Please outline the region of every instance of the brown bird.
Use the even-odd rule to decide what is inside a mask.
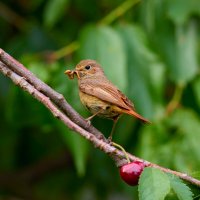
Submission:
[[[114,122],[109,139],[111,140],[114,129],[117,121],[122,114],[126,114],[131,115],[137,118],[146,123],[150,121],[144,118],[135,111],[133,103],[113,84],[109,81],[105,75],[103,70],[100,65],[94,60],[81,60],[76,66],[75,70],[66,70],[65,72],[72,80],[76,74],[78,80],[79,92],[80,100],[93,115],[86,120],[91,120],[94,116],[98,115],[96,116],[112,119]]]

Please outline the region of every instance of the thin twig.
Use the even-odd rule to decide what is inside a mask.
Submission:
[[[51,55],[53,60],[57,60],[65,56],[70,54],[78,49],[80,45],[78,42],[79,41],[75,41],[69,44],[70,45],[65,46],[62,48],[58,50],[53,52]]]
[[[181,99],[185,85],[183,84],[177,84],[175,89],[174,94],[172,98],[168,104],[166,109],[166,113],[167,115],[173,112],[178,106],[181,100]]]
[[[102,19],[101,19],[99,23],[105,25],[111,24],[111,23],[119,17],[123,15],[125,13],[131,8],[139,2],[141,1],[139,0],[129,0],[125,1],[112,11]]]
[[[94,147],[98,148],[113,158],[116,162],[117,166],[121,166],[127,162],[124,153],[113,146],[105,140],[99,139],[98,135],[103,133],[97,132],[100,133],[95,135],[87,129],[82,128],[88,126],[86,121],[84,119],[81,127],[80,125],[79,116],[65,100],[62,95],[54,91],[54,90],[37,78],[28,70],[25,67],[10,56],[0,49],[0,70],[4,75],[8,77],[17,85],[30,94],[42,103],[51,111],[53,115],[64,123],[68,127],[78,133],[85,138],[91,142],[94,146]],[[142,159],[130,154],[128,154],[131,161],[139,161],[143,162],[147,166],[157,168],[167,173],[173,174],[199,187],[200,187],[200,181],[184,173],[179,172],[171,170],[150,162]],[[71,114],[72,113],[76,116],[72,116]]]

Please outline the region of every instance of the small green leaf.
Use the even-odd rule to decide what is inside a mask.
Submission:
[[[44,24],[48,27],[50,28],[53,27],[56,22],[63,16],[65,12],[68,7],[69,0],[49,0],[47,4],[46,5],[44,13]]]
[[[73,157],[77,171],[80,176],[83,176],[85,174],[85,170],[86,162],[88,156],[89,150],[89,143],[83,138],[81,136],[70,131],[71,132],[65,133],[65,135],[64,136],[66,144],[67,144],[73,156]]]
[[[188,186],[184,183],[183,182],[182,180],[177,177],[170,174],[168,174],[168,175],[170,182],[171,187],[174,193],[175,193],[179,200],[192,200],[193,194]]]
[[[68,147],[70,151],[73,156],[74,162],[79,176],[83,176],[85,173],[85,168],[88,155],[89,151],[89,143],[83,138],[79,135],[67,129],[66,127],[59,123],[57,123],[62,135],[63,135],[64,140]]]
[[[139,194],[139,199],[142,200],[163,200],[170,191],[170,182],[168,176],[163,172],[158,169],[148,167],[146,168],[145,168],[139,180],[139,188],[138,186]]]
[[[102,66],[105,72],[105,73],[111,81],[113,81],[123,92],[127,87],[127,80],[126,76],[127,72],[126,65],[126,57],[122,41],[118,33],[113,29],[109,27],[105,26],[88,26],[81,32],[80,39],[80,44],[81,46],[78,53],[79,57],[79,59],[93,59],[98,61]]]

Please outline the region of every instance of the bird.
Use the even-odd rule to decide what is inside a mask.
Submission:
[[[127,114],[133,116],[138,119],[145,123],[150,123],[150,121],[146,119],[142,116],[136,112],[134,105],[112,82],[108,80],[101,66],[97,61],[89,59],[81,60],[76,66],[74,70],[67,70],[64,72],[71,80],[76,76],[78,80],[79,96],[82,103],[92,114],[89,118],[85,119],[90,123],[90,121],[93,117],[97,116],[110,119],[114,121],[112,129],[110,135],[108,139],[111,141],[116,124],[119,118],[123,114]]]

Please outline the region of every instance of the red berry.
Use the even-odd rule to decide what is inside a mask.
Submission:
[[[142,162],[138,161],[135,161],[124,165],[121,167],[120,168],[120,175],[123,180],[128,184],[132,186],[134,186],[138,184],[138,181],[141,174],[145,166],[146,165]]]

